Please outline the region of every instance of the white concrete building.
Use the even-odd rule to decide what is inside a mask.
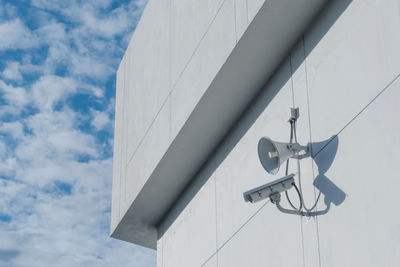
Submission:
[[[300,0],[150,0],[118,69],[117,80],[111,231],[113,237],[157,250],[158,267],[303,266],[400,266],[400,175],[397,167],[400,161],[400,0],[360,0],[356,1]],[[300,117],[297,122],[297,137],[300,144],[310,144],[313,156],[300,160],[290,159],[289,173],[296,173],[295,182],[301,188],[305,206],[310,208],[323,191],[315,210],[326,211],[318,216],[300,216],[281,213],[268,198],[254,204],[244,201],[243,192],[285,176],[284,165],[275,176],[267,173],[258,159],[257,145],[261,137],[266,136],[281,142],[288,142],[290,133],[289,114],[290,107],[300,107]],[[289,189],[289,197],[298,205],[296,190]],[[281,206],[291,208],[283,193]]]

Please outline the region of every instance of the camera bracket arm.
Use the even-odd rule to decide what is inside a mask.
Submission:
[[[299,210],[292,210],[284,208],[280,205],[281,196],[280,193],[275,193],[271,195],[270,196],[270,201],[277,206],[277,207],[281,212],[294,215],[305,216],[309,217],[321,215],[327,213],[330,207],[330,203],[328,203],[326,209],[324,210],[311,212]]]

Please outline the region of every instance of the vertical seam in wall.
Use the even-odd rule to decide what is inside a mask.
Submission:
[[[170,0],[169,3],[170,7],[169,8],[169,86],[169,93],[167,96],[168,101],[170,102],[169,105],[169,136],[168,140],[171,141],[172,137],[172,107],[171,102],[170,93],[172,89],[171,83],[172,83],[172,57],[172,33],[171,35],[172,29],[172,0]]]
[[[233,0],[234,4],[234,20],[235,32],[235,36],[236,44],[238,43],[238,39],[237,26],[237,17],[236,10],[237,12],[236,7],[236,0]]]
[[[126,177],[127,155],[128,151],[127,147],[128,147],[127,129],[125,121],[127,120],[126,111],[126,103],[128,89],[127,91],[127,85],[130,83],[126,83],[126,84],[124,84],[124,111],[123,116],[124,120],[124,139],[125,153],[124,157],[125,161],[124,168],[124,203],[126,203]],[[126,64],[129,59],[129,57],[127,57],[127,58],[125,61],[125,74],[129,73],[128,74],[124,76],[124,83],[125,83],[125,81],[130,72],[130,69],[128,69],[128,72],[126,72],[127,68],[130,68],[130,64]]]
[[[147,128],[144,134],[141,138],[138,144],[134,150],[134,151],[127,162],[127,166],[134,157],[144,140],[151,128],[159,114],[165,105],[169,97],[170,97],[182,75],[191,61],[191,60],[196,53],[202,42],[212,25],[220,11],[224,5],[227,1],[228,0],[224,0],[209,25],[199,42],[194,51],[187,62],[185,66],[179,75],[176,82],[172,85],[171,84],[171,89],[169,93],[162,103],[160,108],[148,127]],[[172,76],[171,74],[171,78],[172,80]]]
[[[217,174],[216,170],[217,166],[216,161],[216,154],[214,153],[212,157],[213,157],[213,161],[214,165],[213,169],[215,170],[214,173],[214,181],[215,187],[214,185],[215,197],[215,214],[216,232],[216,244],[215,248],[216,252],[216,257],[217,267],[219,266],[218,246],[218,213],[217,206],[218,208],[217,202],[218,198],[217,197]]]
[[[120,186],[119,191],[119,212],[118,210],[119,218],[120,221],[121,217],[121,207],[123,206],[121,202],[122,188],[122,170],[123,166],[122,161],[122,154],[123,138],[121,138],[122,140],[120,147],[120,153],[119,151],[120,157],[120,163],[119,161],[120,168],[120,172],[119,176],[120,180],[119,185]],[[122,128],[124,124],[123,122],[124,116],[124,100],[122,103],[122,114],[118,114],[122,117],[121,130],[121,137],[123,137],[123,128]],[[126,59],[125,57],[123,64],[123,74],[124,72],[123,78],[123,82],[122,93],[124,93],[125,83],[125,70],[126,66],[125,65]],[[124,97],[124,95],[123,94],[122,97],[122,101]]]
[[[303,267],[306,267],[305,260],[305,255],[304,244],[304,240],[303,223],[303,216],[300,216],[299,221],[300,219],[300,223],[301,239],[302,251]]]
[[[182,70],[179,74],[177,78],[175,83],[173,84],[172,89],[173,90],[177,84],[181,77],[191,61],[193,57],[196,53],[202,42],[206,36],[214,22],[221,10],[227,1],[228,0],[223,0],[223,1],[219,7],[215,15],[212,19],[207,28],[205,32],[202,36],[198,43],[193,51],[193,52]]]
[[[246,1],[246,16],[247,26],[249,23],[249,18],[248,11],[249,13],[248,8],[248,0],[244,0]]]
[[[305,217],[304,216],[300,216],[300,221],[301,235],[302,249],[303,263],[303,267],[306,267],[306,263],[305,256],[306,258],[305,251],[305,245],[304,236],[304,232],[303,230]],[[300,159],[298,159],[296,160],[298,171],[299,169],[297,176],[298,174],[298,178],[300,194],[303,195],[301,183],[301,172],[300,163]]]
[[[161,241],[161,267],[165,266],[164,265],[164,238],[162,238]]]
[[[169,32],[168,36],[169,40],[168,39],[169,45],[169,50],[168,48],[169,57],[168,55],[169,61],[169,80],[168,82],[169,92],[167,96],[167,100],[169,101],[169,136],[168,140],[171,141],[172,131],[172,123],[171,119],[172,115],[172,108],[170,95],[172,88],[172,37],[172,0],[169,0]],[[162,263],[162,267],[164,266],[164,239],[163,237],[161,241],[162,243]],[[161,106],[160,111],[162,108]]]
[[[169,86],[169,91],[173,90],[172,89],[172,63],[171,65],[172,57],[172,0],[170,0],[169,3],[170,6],[169,11]]]
[[[305,47],[305,38],[303,33],[302,38],[303,58],[305,74],[306,89],[308,118],[309,134],[309,140],[311,144],[313,140],[312,137],[311,116],[310,100],[309,95],[308,73],[307,66],[307,59]],[[319,231],[318,216],[316,216],[315,219],[317,236],[317,240],[318,258],[319,266],[321,267],[321,263],[320,240]],[[314,162],[312,162],[312,171],[313,177],[315,180],[316,172],[314,166]],[[317,201],[317,194],[315,186],[313,189],[314,195],[314,200]],[[311,155],[312,153],[312,145],[311,147]],[[315,208],[318,210],[318,207]]]
[[[295,103],[294,90],[293,75],[292,58],[292,52],[289,53],[289,57],[290,73],[291,73],[290,80],[291,84],[292,100],[292,104],[293,108],[295,107]]]
[[[295,99],[294,88],[293,73],[292,58],[292,54],[293,50],[289,52],[289,57],[290,75],[291,87],[292,97],[292,101],[293,109],[295,106]],[[303,263],[303,267],[305,267],[305,252],[304,241],[303,222],[303,218],[301,215],[299,219],[300,221],[300,225],[301,239],[302,257]],[[297,175],[298,175],[299,189],[302,195],[301,189],[302,191],[301,182],[301,171],[299,166],[300,162],[301,161],[297,160],[298,169],[299,171]]]

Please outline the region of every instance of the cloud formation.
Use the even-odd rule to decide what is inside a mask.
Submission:
[[[25,49],[34,47],[38,44],[36,38],[32,35],[30,30],[26,27],[20,19],[16,18],[16,19],[2,23],[0,25],[0,36],[2,36],[0,43],[0,50],[15,49]]]
[[[146,4],[144,0],[121,1],[103,0],[62,0],[57,1],[37,0],[24,0],[8,1],[0,0],[0,54],[3,59],[0,63],[0,260],[0,266],[112,266],[155,266],[155,253],[150,250],[112,239],[108,236],[110,212],[112,165],[112,150],[115,80],[115,72],[132,33]]]

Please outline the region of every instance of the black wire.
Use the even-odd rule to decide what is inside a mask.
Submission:
[[[286,198],[292,208],[296,210],[301,210],[303,205],[302,204],[302,200],[301,195],[295,183],[293,183],[298,194],[299,198],[300,207],[298,208],[295,207],[291,201],[288,194],[287,189],[285,192]],[[294,142],[293,141],[294,127],[294,121],[291,120],[290,122],[291,126],[290,139],[290,143]],[[289,159],[286,161],[286,165],[285,176],[288,176],[289,160]]]
[[[300,207],[298,208],[294,206],[294,205],[291,201],[288,194],[287,189],[285,192],[286,197],[291,207],[296,210],[301,210],[302,206],[301,195],[300,195],[297,187],[295,183],[293,182],[294,187],[295,187],[298,194],[299,198]]]
[[[301,210],[303,206],[303,202],[301,194],[299,189],[295,183],[296,182],[293,182],[293,186],[294,186],[299,198],[300,204],[300,206],[298,210]]]
[[[286,189],[285,193],[287,200],[292,208],[295,209],[297,209],[292,203],[288,195],[287,191]],[[288,174],[289,158],[286,162],[286,167],[285,176],[289,175]]]
[[[311,208],[307,209],[309,208],[305,207],[305,204],[304,206],[305,210],[310,212],[310,211],[314,210],[314,209],[317,205],[319,201],[321,195],[321,191],[320,190],[316,200],[314,204]]]
[[[301,211],[303,208],[303,206],[306,211],[310,212],[315,208],[319,201],[321,195],[320,191],[317,199],[311,209],[309,209],[305,206],[303,198],[299,188],[297,186],[295,182],[292,183],[297,193],[299,200],[300,205],[299,208],[296,208],[291,201],[288,194],[287,189],[285,192],[286,198],[292,208],[295,210]],[[297,144],[297,141],[296,124],[295,126],[296,121],[294,120],[290,120],[291,129],[290,132],[290,144],[294,143],[293,142],[293,136]],[[286,164],[285,175],[288,176],[289,162],[289,158],[286,162]],[[299,164],[298,167],[299,169]]]
[[[307,208],[301,195],[299,188],[294,184],[296,191],[298,192],[301,203],[300,208],[304,207],[305,210],[309,212],[313,210],[317,205],[319,201],[321,194],[321,190],[319,193],[317,198],[315,202],[311,208]],[[293,129],[295,142],[297,143],[297,134],[295,122],[294,121]],[[301,188],[301,184],[299,181],[299,185]],[[299,172],[300,174],[300,170],[298,170]],[[299,169],[299,166],[298,167]]]

